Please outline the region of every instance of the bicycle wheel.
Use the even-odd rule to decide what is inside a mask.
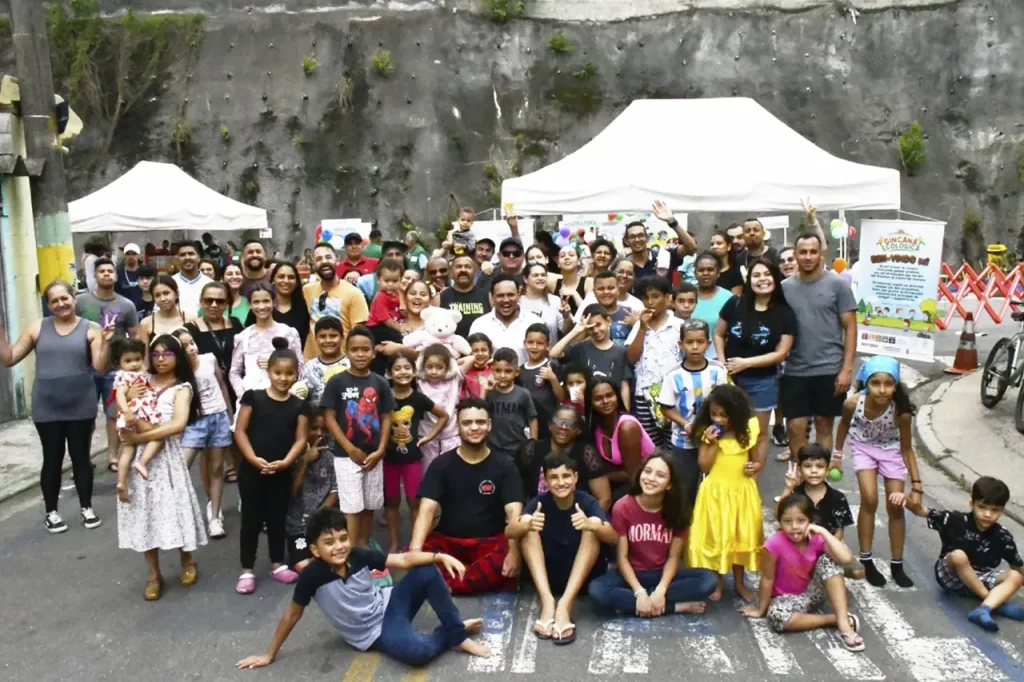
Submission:
[[[1009,379],[1015,365],[1015,361],[1009,339],[1001,338],[997,342],[990,353],[984,365],[981,383],[981,402],[987,408],[992,408],[1002,399],[1009,384]]]

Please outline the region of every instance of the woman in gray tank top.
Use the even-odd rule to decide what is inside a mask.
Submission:
[[[50,533],[61,533],[68,529],[57,511],[65,451],[71,456],[75,484],[81,507],[81,518],[86,528],[96,528],[102,523],[92,508],[93,473],[90,460],[91,440],[97,414],[96,392],[90,369],[104,375],[109,368],[109,342],[114,332],[114,320],[103,320],[103,327],[77,316],[71,287],[63,281],[55,281],[45,289],[44,298],[53,316],[37,321],[24,331],[12,346],[0,332],[0,361],[8,368],[18,363],[34,350],[36,354],[36,372],[32,397],[32,419],[36,426],[42,446],[43,460],[40,482],[46,510],[45,525]]]

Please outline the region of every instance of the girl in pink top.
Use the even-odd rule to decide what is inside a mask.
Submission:
[[[758,605],[742,607],[739,612],[749,618],[767,617],[770,626],[778,632],[798,632],[827,627],[837,627],[843,647],[856,653],[865,649],[864,641],[859,634],[860,622],[856,616],[849,613],[842,565],[852,561],[852,554],[845,544],[820,526],[811,523],[813,504],[804,494],[792,494],[781,501],[777,508],[777,519],[781,527],[765,542],[761,559],[762,568]],[[826,594],[835,614],[809,613],[824,602]]]
[[[590,423],[593,428],[595,444],[599,454],[613,467],[608,478],[613,485],[627,483],[633,480],[639,472],[645,459],[655,451],[655,445],[635,417],[625,412],[620,406],[619,394],[614,384],[603,376],[596,379],[589,387],[589,401],[591,409]]]
[[[598,605],[631,615],[651,617],[675,613],[704,613],[705,601],[716,586],[716,575],[707,569],[680,568],[680,559],[686,539],[690,513],[677,467],[670,453],[663,450],[654,453],[646,460],[634,480],[628,495],[619,500],[612,508],[612,526],[619,535],[617,547],[617,572],[604,575],[594,580],[588,588],[591,599]]]
[[[459,400],[462,380],[462,374],[455,359],[443,344],[431,344],[424,349],[418,359],[417,366],[417,386],[422,393],[449,415],[454,415],[455,407]],[[457,447],[461,444],[456,420],[452,418],[436,437],[421,447],[422,459],[422,469],[424,474],[432,461],[441,454]],[[420,437],[433,433],[438,419],[434,414],[427,414],[420,424]]]

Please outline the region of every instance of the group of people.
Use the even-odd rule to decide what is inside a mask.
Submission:
[[[713,235],[708,252],[657,202],[653,212],[676,232],[675,245],[655,254],[643,222],[626,227],[623,255],[605,239],[591,243],[585,270],[578,245],[523,249],[515,219],[501,245],[474,236],[469,208],[437,250],[429,254],[414,235],[367,253],[359,235],[347,235],[343,257],[323,242],[308,253],[312,281],[305,283],[292,262],[268,263],[263,244],[252,239],[218,280],[205,279],[193,244],[178,245],[178,273],[145,278],[127,246],[123,265],[96,259],[95,288],[76,297],[69,285],[54,282],[44,294],[51,314],[10,345],[0,334],[0,361],[9,366],[37,352],[34,414],[44,451],[42,483],[49,532],[68,530],[56,508],[65,446],[72,459],[84,526],[95,529],[89,447],[97,397],[103,400],[112,437],[110,467],[117,472],[119,546],[144,553],[150,569],[143,596],[158,600],[165,586],[157,552],[179,550],[185,587],[199,579],[193,552],[211,537],[224,537],[223,485],[236,479],[240,501],[238,594],[255,592],[259,536],[265,531],[271,580],[297,586],[267,654],[242,660],[241,668],[268,664],[313,598],[345,641],[419,665],[452,648],[487,656],[487,648],[469,639],[481,622],[461,620],[450,596],[517,589],[524,563],[541,601],[535,636],[565,646],[576,639],[572,610],[583,593],[601,610],[649,617],[700,612],[721,599],[727,575],[748,617],[765,617],[778,632],[834,627],[847,650],[864,650],[859,620],[847,610],[845,579],[863,576],[876,586],[886,583],[871,554],[879,472],[883,477],[892,551],[890,574],[899,585],[913,584],[902,567],[904,507],[927,518],[944,540],[936,575],[944,589],[971,593],[985,601],[970,619],[991,630],[994,615],[1024,617],[1007,599],[1022,585],[1021,573],[997,570],[1001,559],[1022,568],[1012,537],[996,523],[1010,492],[997,480],[977,481],[970,514],[926,510],[910,436],[913,408],[894,360],[873,357],[853,381],[857,307],[848,284],[824,268],[825,239],[810,207],[810,231],[776,254],[757,220]],[[776,514],[781,530],[765,539],[757,480],[765,465],[773,411],[777,442],[788,442],[789,470]],[[858,531],[860,570],[842,536],[853,520],[844,496],[826,483],[828,469],[841,466],[847,440],[861,489]],[[410,621],[426,599],[442,623],[430,636],[416,633]],[[386,552],[372,540],[376,512],[383,510],[389,541]],[[188,471],[198,456],[207,504],[204,513]],[[411,536],[402,538],[400,508],[404,497],[413,517]],[[439,314],[455,322],[454,333],[438,336],[431,321]],[[133,272],[136,300],[117,293],[123,274]],[[762,573],[756,594],[744,581],[747,570]],[[388,569],[411,569],[396,585]],[[834,613],[814,612],[828,597]]]

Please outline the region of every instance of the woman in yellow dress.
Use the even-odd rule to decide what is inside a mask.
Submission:
[[[755,595],[744,583],[744,570],[759,571],[759,554],[763,544],[762,506],[755,478],[764,463],[757,458],[757,443],[767,435],[760,432],[758,420],[747,395],[737,385],[718,385],[703,402],[700,412],[694,423],[694,436],[700,443],[698,462],[701,470],[707,475],[698,492],[688,546],[689,566],[710,569],[718,574],[717,588],[709,597],[711,601],[720,600],[722,591],[722,576],[732,570],[737,594],[746,601],[753,601]]]

